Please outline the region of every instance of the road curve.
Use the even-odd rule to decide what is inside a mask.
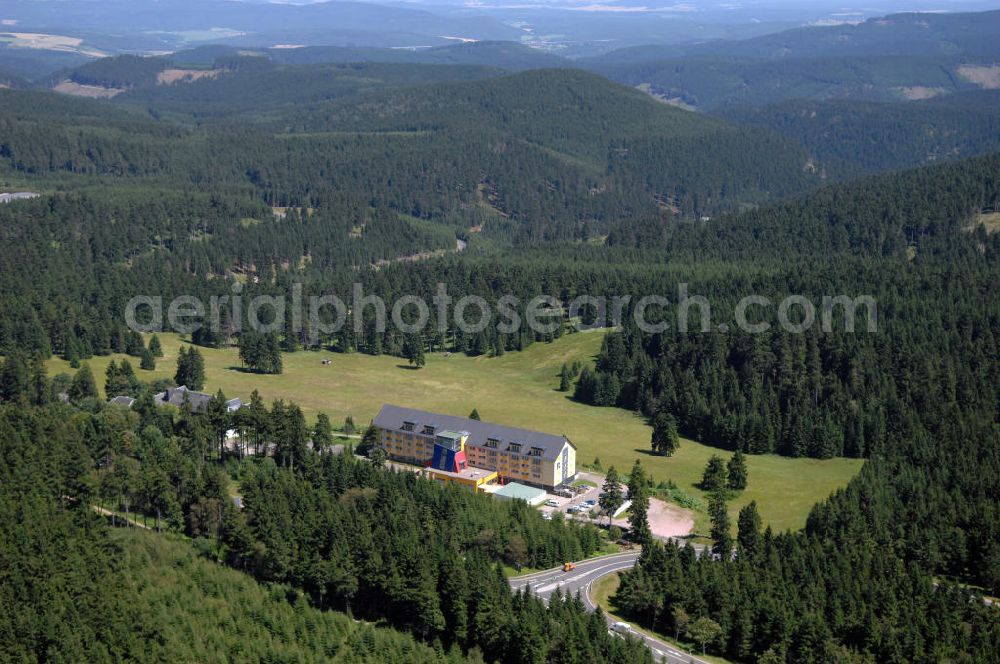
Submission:
[[[578,562],[575,569],[569,572],[564,572],[561,567],[508,579],[513,590],[521,590],[529,586],[533,594],[547,601],[558,587],[563,594],[575,595],[578,591],[584,603],[591,610],[598,608],[591,598],[590,593],[593,583],[604,576],[632,568],[641,554],[637,551],[609,555]],[[708,664],[703,661],[679,650],[675,646],[633,630],[632,636],[643,641],[658,660],[670,664]],[[608,617],[609,625],[616,621]]]

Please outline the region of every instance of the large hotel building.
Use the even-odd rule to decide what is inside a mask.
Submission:
[[[381,442],[391,459],[424,466],[432,478],[444,482],[454,482],[477,489],[483,485],[495,482],[506,483],[510,481],[550,489],[574,480],[576,473],[576,448],[566,436],[556,435],[390,405],[384,405],[374,421]]]

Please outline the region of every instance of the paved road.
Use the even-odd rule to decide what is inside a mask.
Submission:
[[[591,610],[596,610],[596,604],[590,599],[590,591],[593,583],[603,576],[632,568],[639,557],[639,551],[600,557],[577,563],[575,570],[564,573],[561,567],[554,569],[523,576],[510,578],[510,584],[515,591],[530,586],[533,594],[547,601],[556,589],[560,588],[562,593],[575,595],[578,591],[584,603]],[[633,632],[633,636],[644,641],[658,660],[670,664],[705,664],[703,661],[680,651],[670,644],[638,632]],[[609,624],[615,622],[609,617]]]

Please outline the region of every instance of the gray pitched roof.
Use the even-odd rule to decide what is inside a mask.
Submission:
[[[554,461],[561,451],[565,442],[572,444],[565,436],[512,427],[460,417],[440,414],[385,404],[374,421],[375,425],[385,429],[397,430],[402,428],[404,422],[414,422],[414,433],[420,434],[424,426],[433,426],[438,433],[443,430],[464,431],[469,433],[467,444],[481,448],[489,438],[501,441],[497,448],[504,451],[510,443],[521,443],[521,454],[527,454],[531,447],[543,449],[542,458]]]
[[[119,405],[123,405],[127,407],[131,408],[135,401],[135,399],[131,397],[122,395],[123,396],[117,396],[109,400],[109,404]]]
[[[193,412],[201,412],[207,409],[209,403],[212,399],[212,395],[189,390],[185,385],[173,388],[169,388],[164,392],[160,392],[153,397],[156,403],[167,403],[179,407],[183,405],[186,396]]]

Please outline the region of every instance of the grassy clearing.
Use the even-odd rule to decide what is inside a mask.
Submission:
[[[322,410],[338,425],[350,413],[359,427],[365,425],[385,402],[465,416],[476,407],[484,420],[567,435],[578,447],[578,466],[600,458],[605,469],[612,465],[626,473],[638,457],[656,482],[672,479],[680,488],[707,505],[707,497],[695,487],[710,455],[724,452],[686,439],[675,456],[668,458],[649,455],[650,429],[643,419],[618,408],[599,408],[576,403],[557,389],[561,364],[575,360],[591,361],[602,343],[600,331],[568,335],[551,344],[535,344],[522,353],[508,353],[498,358],[427,354],[427,367],[412,371],[400,357],[304,352],[284,355],[284,374],[273,377],[240,372],[236,348],[201,350],[206,362],[207,391],[223,390],[227,396],[245,398],[256,388],[266,400],[284,399],[298,403],[310,419]],[[737,511],[751,500],[757,500],[763,520],[777,530],[802,528],[811,506],[845,484],[860,470],[861,461],[848,459],[816,460],[765,456],[749,457],[749,488],[730,503],[734,525]],[[161,335],[165,357],[158,359],[156,371],[139,371],[136,358],[132,362],[142,380],[172,376],[180,341],[176,335]],[[111,357],[94,357],[89,361],[101,388]],[[48,365],[50,375],[72,371],[66,362],[54,357]],[[701,511],[696,515],[696,531],[707,533],[707,516]],[[321,365],[322,358],[332,358],[332,365]]]
[[[986,228],[987,232],[991,233],[1000,232],[1000,212],[994,212],[990,213],[981,213],[978,218],[978,223]]]

